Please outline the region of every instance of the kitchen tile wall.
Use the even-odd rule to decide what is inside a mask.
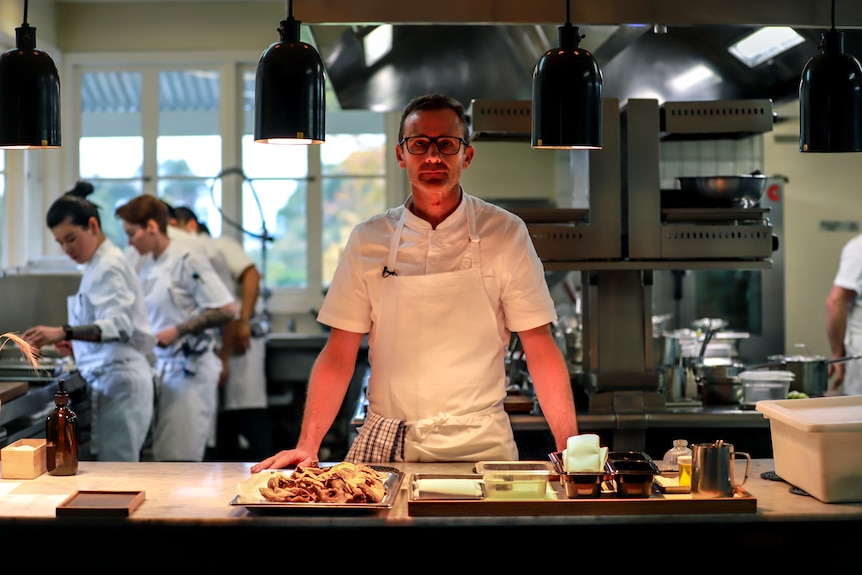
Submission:
[[[731,140],[726,139],[714,140],[680,141],[663,142],[660,146],[660,161],[659,172],[662,189],[679,188],[676,178],[696,176],[731,176],[747,174],[764,168],[764,142],[762,134],[744,138]]]

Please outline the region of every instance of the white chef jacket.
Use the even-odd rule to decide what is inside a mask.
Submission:
[[[155,347],[159,375],[155,424],[153,432],[153,457],[160,461],[201,461],[217,414],[217,390],[221,363],[214,351],[212,338],[208,343],[202,334],[188,334],[167,348]],[[139,272],[146,297],[148,316],[155,333],[183,322],[205,309],[220,308],[233,302],[233,297],[212,266],[206,256],[172,240],[160,257],[147,261]],[[190,342],[206,342],[191,355],[183,352],[183,345]]]
[[[833,282],[834,285],[857,292],[856,298],[849,307],[845,340],[846,356],[862,354],[862,233],[848,241],[842,250],[839,267]],[[862,362],[854,360],[846,363],[845,378],[843,382],[843,392],[849,395],[862,395]]]
[[[148,355],[152,353],[155,343],[146,313],[144,296],[138,277],[118,247],[106,238],[86,264],[78,292],[68,300],[68,320],[70,325],[97,325],[101,331],[101,342],[71,341],[78,371],[90,386],[92,406],[92,450],[100,461],[138,461],[151,424],[153,412],[153,381]]]
[[[148,315],[154,333],[183,322],[205,309],[220,308],[233,302],[233,296],[230,292],[205,256],[180,245],[172,240],[159,258],[147,261],[139,272],[146,297]],[[157,356],[173,355],[173,351],[156,347]]]
[[[481,248],[482,270],[486,290],[496,313],[501,345],[508,346],[511,332],[524,331],[556,321],[557,316],[544,274],[544,269],[523,221],[512,213],[463,192],[461,205],[434,230],[429,223],[408,211],[398,253],[398,275],[425,275],[465,269],[471,266],[469,244],[464,233],[466,223],[465,202],[473,202]],[[328,290],[317,319],[325,325],[357,333],[369,333],[369,351],[372,359],[382,280],[382,270],[389,253],[389,243],[409,199],[405,204],[373,217],[357,225],[352,232]]]

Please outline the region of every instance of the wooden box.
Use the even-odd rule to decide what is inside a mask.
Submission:
[[[46,450],[46,439],[20,439],[0,450],[0,476],[4,479],[34,479],[47,471]]]

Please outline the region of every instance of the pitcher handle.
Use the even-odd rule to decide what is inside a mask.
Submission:
[[[744,456],[746,459],[746,464],[744,476],[743,481],[737,484],[739,486],[744,485],[747,480],[749,476],[750,467],[752,459],[749,453],[745,452],[734,452],[734,459],[738,456]]]

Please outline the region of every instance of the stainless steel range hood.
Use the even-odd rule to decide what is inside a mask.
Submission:
[[[543,53],[558,43],[557,25],[511,24],[397,24],[392,27],[392,49],[371,67],[364,62],[363,40],[377,25],[326,25],[309,26],[342,109],[398,111],[414,96],[430,92],[445,92],[468,105],[471,100],[531,100],[532,70]],[[801,28],[796,30],[807,39],[803,43],[754,68],[749,68],[726,50],[730,45],[757,28],[737,25],[668,26],[663,33],[656,33],[653,25],[615,25],[581,26],[582,46],[594,55],[603,72],[604,96],[626,101],[631,98],[656,98],[660,101],[715,100],[766,98],[778,104],[797,98],[800,74],[807,60],[816,54],[821,29]],[[696,66],[702,66],[714,73],[714,79],[682,86],[673,80]],[[845,50],[862,58],[862,30],[845,30]]]

